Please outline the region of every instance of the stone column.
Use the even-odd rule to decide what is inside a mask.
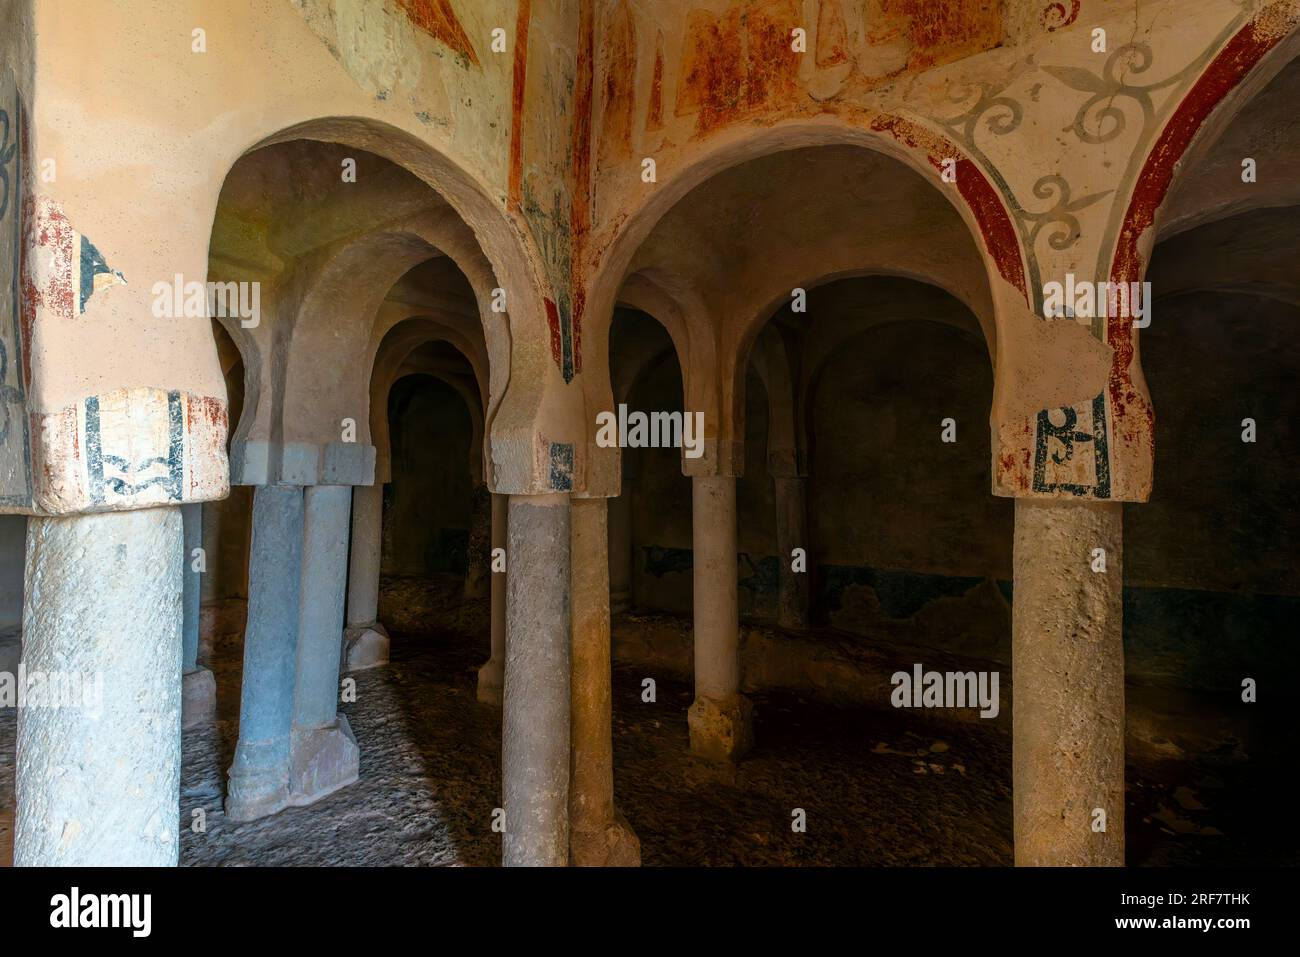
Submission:
[[[389,663],[390,638],[385,628],[377,620],[377,611],[380,575],[383,498],[383,485],[378,483],[370,486],[354,486],[352,492],[352,528],[347,600],[347,626],[344,636],[343,671],[356,671]]]
[[[738,601],[736,482],[733,476],[693,476],[693,588],[695,699],[688,712],[692,751],[711,759],[735,761],[752,746],[752,705],[740,692],[740,661]]]
[[[182,563],[183,585],[183,631],[182,728],[189,728],[209,723],[214,719],[216,706],[216,689],[214,676],[210,670],[199,666],[197,661],[200,637],[201,593],[201,571],[196,570],[195,549],[202,549],[202,503],[189,503],[181,506],[184,534]]]
[[[52,518],[29,517],[26,547],[23,654],[24,685],[41,697],[28,698],[17,714],[15,866],[174,866],[178,863],[182,636],[182,581],[178,559],[184,543],[180,509],[172,507]],[[63,698],[51,700],[56,675]]]
[[[338,714],[340,654],[348,559],[349,513],[352,487],[322,485],[305,488],[304,527],[290,772],[290,804],[307,805],[358,780],[359,751],[346,717]]]
[[[491,641],[490,658],[479,670],[476,697],[481,702],[501,707],[506,651],[507,617],[507,591],[508,571],[491,572],[490,586],[491,592]],[[491,505],[491,547],[505,549],[507,544],[507,528],[508,496],[493,493]]]
[[[254,492],[249,568],[249,597],[244,649],[239,740],[231,769],[225,807],[228,818],[245,822],[274,813],[289,803],[289,764],[297,649],[304,512],[303,488],[292,486],[258,486]]]
[[[568,802],[570,731],[570,514],[568,494],[509,497],[508,535],[507,636],[502,735],[503,788],[506,828],[503,840],[504,865],[564,866],[569,859]]]
[[[625,611],[631,606],[632,572],[632,529],[631,482],[628,476],[624,475],[619,496],[608,500],[608,543],[611,614],[617,614]]]
[[[615,809],[613,787],[609,562],[605,551],[608,539],[606,498],[573,499],[571,505],[571,610],[572,616],[570,842],[572,864],[580,866],[640,866],[639,841],[625,820]]]
[[[492,512],[491,493],[484,484],[478,484],[472,493],[471,516],[466,558],[467,564],[463,595],[467,600],[485,597],[489,594],[490,586],[491,518]]]
[[[1012,670],[1013,678],[1013,791],[1016,865],[1123,866],[1124,860],[1124,665],[1122,638],[1122,506],[1118,503],[1095,504],[1018,499],[1015,518]],[[1105,549],[1105,572],[1093,571],[1094,549]],[[1098,831],[1101,811],[1105,816],[1105,831]]]
[[[811,559],[806,532],[806,478],[798,476],[778,476],[774,477],[777,546],[780,563],[778,623],[785,628],[804,628],[808,620],[810,570],[799,573],[792,571],[792,549],[802,548],[810,563]]]

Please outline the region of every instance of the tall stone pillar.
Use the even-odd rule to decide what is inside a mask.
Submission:
[[[608,500],[608,556],[611,614],[617,614],[627,610],[631,604],[632,576],[633,567],[632,552],[631,479],[625,474],[622,481],[621,494]]]
[[[359,768],[359,750],[346,718],[337,713],[344,600],[347,579],[349,516],[352,487],[320,485],[305,488],[303,545],[290,772],[290,804],[302,805],[311,803],[357,780]]]
[[[1122,637],[1122,506],[1118,503],[1095,504],[1018,499],[1015,518],[1012,673],[1013,679],[1013,794],[1016,865],[1123,866],[1124,859],[1124,665]],[[1095,549],[1105,549],[1105,572],[1094,571]]]
[[[639,840],[614,806],[613,786],[609,562],[606,555],[608,538],[606,498],[573,499],[571,506],[571,604],[572,616],[570,842],[572,864],[580,866],[640,866]]]
[[[383,498],[383,484],[366,485],[352,488],[352,525],[343,660],[343,671],[354,671],[389,663],[390,640],[385,628],[377,620],[377,612],[380,577]]]
[[[244,650],[239,740],[229,777],[225,814],[234,821],[248,821],[275,813],[289,804],[289,765],[297,650],[305,498],[301,486],[258,486],[254,492],[249,568],[249,597]]]
[[[478,701],[500,707],[502,702],[506,648],[507,620],[507,590],[508,572],[492,572],[490,582],[491,602],[491,641],[490,658],[479,670],[476,696]],[[507,548],[507,528],[508,496],[493,493],[491,501],[491,550]]]
[[[490,573],[492,496],[486,485],[478,484],[472,493],[471,514],[466,559],[467,564],[463,595],[467,599],[475,599],[487,596],[490,590]]]
[[[508,526],[507,636],[502,735],[503,786],[506,828],[503,841],[503,863],[508,866],[564,866],[569,856],[568,814],[570,727],[570,511],[567,493],[534,496],[509,496]]]
[[[738,599],[736,482],[733,476],[693,476],[693,588],[695,697],[688,714],[692,752],[716,760],[737,760],[752,746],[752,705],[740,692],[740,661]]]
[[[183,545],[182,517],[176,507],[50,518],[29,517],[26,545],[23,657],[28,688],[40,695],[19,709],[17,723],[15,864],[19,866],[175,866],[178,862],[182,636],[182,584],[179,558]],[[68,699],[52,700],[55,676]],[[37,672],[44,678],[39,685],[30,682]]]
[[[201,563],[196,566],[195,550],[202,548],[203,531],[202,522],[202,503],[189,503],[181,506],[184,535],[182,562],[183,588],[183,615],[182,728],[190,728],[211,722],[215,718],[216,700],[216,688],[214,676],[210,670],[199,666],[197,661],[200,638],[201,594]]]
[[[808,621],[810,571],[794,572],[792,568],[792,551],[796,548],[803,548],[807,559],[811,561],[806,532],[806,478],[798,476],[775,476],[774,480],[777,548],[780,563],[778,623],[785,628],[804,628]]]

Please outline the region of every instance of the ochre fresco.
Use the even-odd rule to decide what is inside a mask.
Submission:
[[[473,45],[455,13],[450,0],[397,0],[399,6],[413,25],[467,59],[471,63],[478,65],[479,61]]]
[[[815,52],[817,66],[824,68],[847,62],[849,58],[849,39],[845,21],[837,3],[829,2],[820,5],[817,26],[817,38]]]
[[[791,25],[800,23],[800,12],[794,0],[768,0],[749,9],[746,19],[748,39],[745,100],[748,106],[757,107],[771,100],[785,102],[793,98],[797,92],[799,67],[801,56],[793,51],[791,41]]]
[[[921,70],[953,61],[998,46],[1003,40],[1004,9],[1001,0],[947,0],[939,4],[932,0],[881,0],[881,12],[910,38],[910,53],[907,66],[911,70]]]
[[[739,8],[733,7],[721,19],[704,10],[692,10],[686,21],[686,36],[679,73],[675,111],[678,116],[697,114],[696,133],[705,133],[726,124],[736,115],[742,99],[745,63],[741,34],[742,26]],[[619,65],[617,61],[605,60],[605,69],[634,69],[634,63]]]
[[[527,73],[529,27],[531,11],[531,0],[519,0],[514,39],[512,89],[512,107],[508,194],[511,208],[517,212],[521,207],[522,185],[522,151],[523,145],[522,132]]]
[[[628,158],[631,154],[636,96],[635,82],[636,78],[634,71],[608,70],[605,75],[602,86],[605,114],[599,146],[599,162],[603,164]],[[613,14],[604,21],[602,44],[602,58],[609,63],[635,63],[636,28],[626,3],[621,1]]]
[[[672,117],[694,117],[696,138],[733,123],[776,113],[821,113],[826,102],[869,89],[909,71],[920,71],[997,47],[1004,41],[1003,4],[997,0],[959,0],[946,4],[907,0],[821,0],[813,23],[805,23],[803,5],[795,0],[746,0],[720,10],[695,7],[676,20],[649,21],[623,0],[602,7],[599,26],[602,111],[601,161],[630,157],[638,127],[651,132],[666,126],[663,97],[668,73],[674,76]],[[636,117],[639,57],[654,55],[650,90]],[[808,53],[794,51],[791,32],[797,27],[807,30]],[[676,57],[665,60],[663,30],[676,31]],[[654,47],[639,41],[638,32],[654,25],[656,32]],[[805,55],[813,57],[813,77],[802,71]]]
[[[661,31],[656,34],[656,51],[649,95],[649,104],[647,110],[646,131],[656,131],[663,128],[663,78],[664,66],[663,35]]]
[[[592,152],[592,115],[595,78],[595,12],[592,0],[582,0],[579,13],[579,25],[571,148],[572,185],[570,191],[570,248],[569,277],[572,296],[570,307],[573,364],[572,372],[581,372],[581,321],[585,305],[586,287],[582,280],[583,255],[591,228]]]

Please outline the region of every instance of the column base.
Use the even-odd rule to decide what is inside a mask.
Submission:
[[[289,786],[287,768],[277,763],[270,767],[259,752],[264,750],[262,746],[240,744],[237,749],[235,760],[228,774],[228,784],[225,802],[225,816],[233,822],[248,822],[275,814],[289,805]]]
[[[752,723],[752,703],[741,694],[725,700],[697,696],[688,712],[691,752],[711,760],[733,762],[738,760],[751,749],[753,744]]]
[[[570,838],[571,862],[573,866],[588,867],[640,867],[640,841],[622,814],[615,810],[614,818],[601,827],[596,829],[572,830]]]
[[[294,729],[292,736],[289,782],[289,803],[295,807],[311,804],[357,781],[359,777],[359,749],[346,717],[339,715],[335,723],[325,727],[306,730]]]
[[[216,718],[216,687],[214,674],[207,668],[200,667],[186,673],[182,676],[182,730],[212,723]]]
[[[503,702],[504,663],[498,659],[492,658],[479,668],[476,695],[477,700],[481,703],[501,707]]]
[[[343,633],[343,647],[342,672],[352,672],[389,664],[390,639],[385,628],[377,622],[366,625],[348,627]]]

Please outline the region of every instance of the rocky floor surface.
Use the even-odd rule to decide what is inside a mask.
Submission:
[[[620,665],[614,671],[615,790],[619,807],[640,836],[645,865],[1006,865],[1012,862],[1011,755],[1007,729],[988,724],[927,719],[915,712],[835,708],[783,694],[755,695],[755,752],[730,774],[689,754],[686,715],[692,694],[686,682]],[[500,859],[500,837],[491,830],[493,808],[499,805],[499,713],[475,701],[475,671],[486,654],[486,636],[449,632],[394,634],[392,664],[356,674],[355,701],[341,705],[361,746],[361,781],[309,807],[289,809],[267,820],[237,825],[225,820],[220,801],[237,734],[239,659],[224,654],[213,661],[219,685],[219,722],[185,734],[181,801],[182,865],[495,865]],[[1129,864],[1297,864],[1295,826],[1259,812],[1261,799],[1285,757],[1231,752],[1129,766],[1127,819]],[[0,709],[0,865],[11,857],[15,719],[13,709]],[[656,678],[656,701],[642,701],[642,679]],[[791,827],[801,815],[807,830]]]

